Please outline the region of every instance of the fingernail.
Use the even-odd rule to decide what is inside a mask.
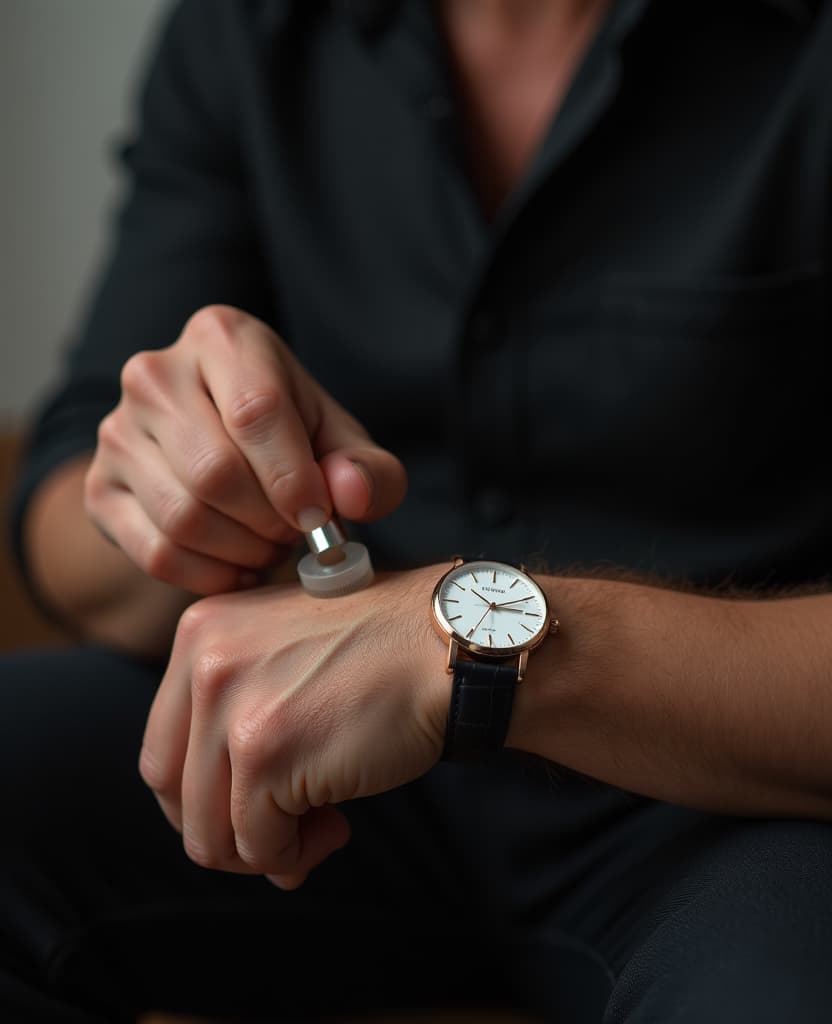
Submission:
[[[297,518],[301,530],[305,533],[310,532],[323,526],[327,523],[329,518],[326,512],[321,507],[310,507],[300,511]]]

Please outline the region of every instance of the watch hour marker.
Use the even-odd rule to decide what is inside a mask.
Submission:
[[[451,622],[461,618],[462,616],[463,615],[459,614],[448,618],[448,621]]]
[[[509,634],[508,632],[507,637],[513,647],[515,644],[515,642],[513,638],[510,633]]]
[[[441,600],[445,603],[459,603],[459,599],[452,599],[444,597]]]
[[[464,592],[467,589],[463,587],[456,581],[454,580],[450,581],[450,582]]]
[[[493,646],[492,637],[490,633],[489,632],[488,637],[489,647],[491,647]]]
[[[526,631],[530,633],[534,633],[535,631],[531,629],[523,623],[519,623]]]
[[[496,570],[493,570],[492,577],[492,584],[496,584]]]
[[[540,617],[540,614],[538,613],[526,611],[524,614],[527,616],[538,617]]]
[[[508,588],[511,589],[521,581],[519,579],[515,579],[515,581],[511,584],[512,585]]]
[[[466,639],[470,639],[474,631],[473,627],[472,629],[470,629],[466,635]]]
[[[475,583],[479,584],[479,583],[478,579],[473,571],[471,571],[471,575]]]

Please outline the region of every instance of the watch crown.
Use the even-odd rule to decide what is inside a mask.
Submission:
[[[559,632],[560,628],[560,624],[558,618],[552,617],[550,621],[549,632],[551,635],[555,635]]]

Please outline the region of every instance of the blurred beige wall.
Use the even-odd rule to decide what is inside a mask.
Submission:
[[[112,154],[133,119],[137,78],[163,12],[172,0],[0,0],[0,331],[0,423],[24,420],[56,374],[59,356],[106,240],[107,220],[118,193],[121,178]]]

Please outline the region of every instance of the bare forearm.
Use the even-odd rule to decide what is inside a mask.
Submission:
[[[518,688],[509,745],[525,749],[622,788],[679,804],[734,813],[832,818],[832,594],[765,600],[725,600],[612,581],[549,578],[543,581],[563,628],[561,636],[531,657],[526,681]]]
[[[39,593],[60,618],[87,639],[108,644],[139,655],[162,656],[169,650],[179,616],[194,597],[186,592],[148,577],[94,527],[83,509],[83,483],[90,457],[84,456],[58,468],[41,486],[33,498],[26,524],[25,539],[27,558]]]

